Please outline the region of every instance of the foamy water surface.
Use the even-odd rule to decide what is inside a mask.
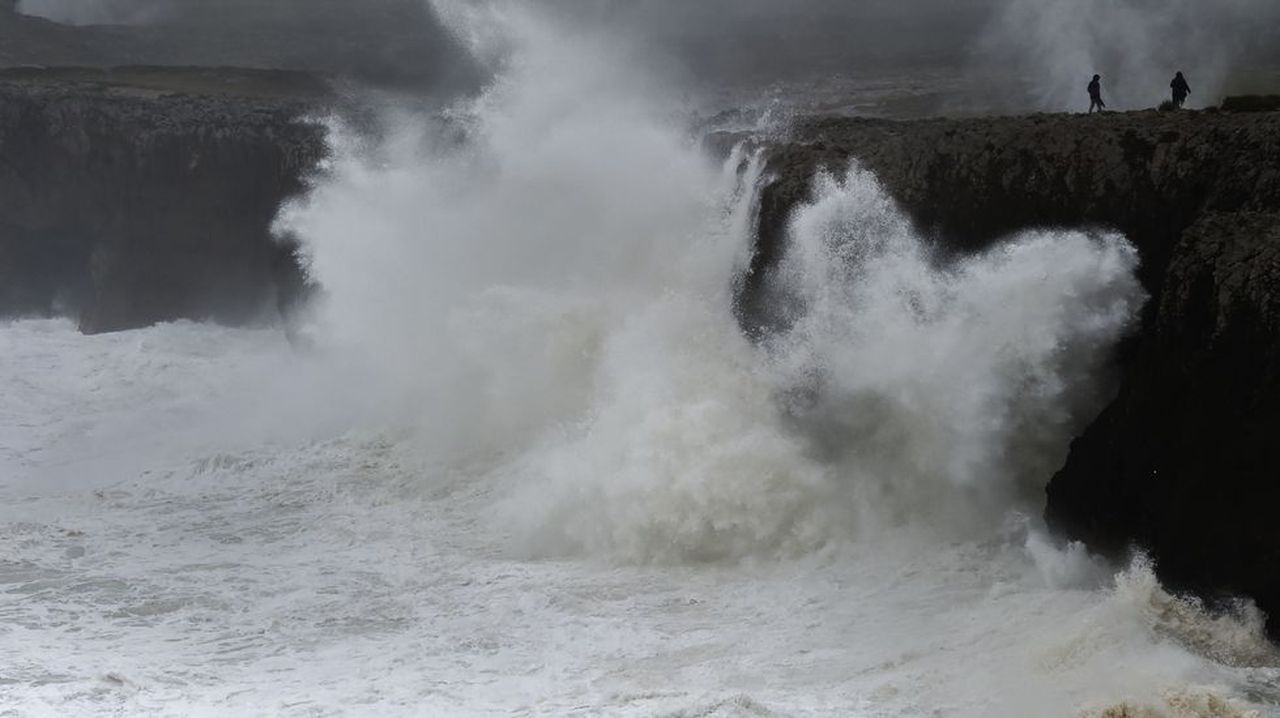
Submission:
[[[515,560],[498,549],[502,527],[476,520],[494,500],[495,484],[433,467],[407,441],[392,434],[346,430],[267,441],[227,433],[223,411],[243,404],[250,388],[267,402],[281,389],[252,384],[308,360],[294,356],[278,334],[181,324],[99,337],[82,337],[65,321],[26,321],[0,326],[4,354],[0,523],[1,710],[10,715],[868,715],[1075,715],[1125,702],[1173,716],[1230,715],[1274,712],[1275,658],[1246,626],[1215,624],[1193,608],[1174,609],[1143,566],[1121,573],[1118,584],[1081,556],[1051,550],[1015,526],[988,541],[931,545],[906,531],[785,562],[645,566],[594,560]],[[157,457],[155,446],[182,447]]]
[[[444,118],[389,117],[376,144],[332,123],[333,157],[278,223],[302,242],[308,272],[324,288],[292,348],[279,329],[229,329],[186,322],[86,338],[67,320],[7,321],[0,332],[0,715],[1177,716],[1277,715],[1280,664],[1249,605],[1217,617],[1162,591],[1145,561],[1114,568],[1048,540],[1038,528],[1045,479],[1108,397],[1111,348],[1130,330],[1143,301],[1133,249],[1116,233],[1036,230],[1017,234],[978,255],[942,263],[872,175],[856,164],[826,171],[788,223],[786,255],[759,284],[779,313],[766,335],[747,337],[734,306],[749,263],[758,190],[767,177],[761,154],[741,148],[726,160],[704,156],[657,83],[606,40],[565,34],[516,3],[458,4],[446,15],[482,58],[496,57],[493,83]]]

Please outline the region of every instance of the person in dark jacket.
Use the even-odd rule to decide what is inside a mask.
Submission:
[[[1088,91],[1090,98],[1090,102],[1089,113],[1091,113],[1096,109],[1101,113],[1105,108],[1105,104],[1102,99],[1101,94],[1101,75],[1095,74],[1088,86]]]
[[[1190,92],[1190,88],[1181,71],[1178,71],[1171,83],[1173,105],[1175,109],[1182,109],[1186,99]]]

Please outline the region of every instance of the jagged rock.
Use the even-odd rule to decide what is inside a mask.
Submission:
[[[767,331],[780,320],[767,276],[783,249],[790,209],[806,197],[816,169],[840,169],[855,157],[871,168],[943,252],[967,252],[987,246],[1014,230],[1030,226],[1113,227],[1125,233],[1141,251],[1140,279],[1151,296],[1138,334],[1118,354],[1122,380],[1118,397],[1072,446],[1066,465],[1049,481],[1046,517],[1053,528],[1114,557],[1137,545],[1153,553],[1161,576],[1171,585],[1211,596],[1227,593],[1253,596],[1272,618],[1270,628],[1280,633],[1280,524],[1273,515],[1280,500],[1280,352],[1280,114],[1144,113],[894,122],[851,119],[816,119],[802,124],[768,156],[771,181],[762,193],[757,254],[739,300],[742,322],[751,331]]]
[[[1280,610],[1280,526],[1274,515],[1280,503],[1280,389],[1280,213],[1241,212],[1205,215],[1184,232],[1173,254],[1155,316],[1128,371],[1119,397],[1073,446],[1066,465],[1050,482],[1047,516],[1051,524],[1107,553],[1120,553],[1133,541],[1156,555],[1162,577],[1175,586],[1209,594],[1242,594],[1252,596],[1271,613],[1273,630]]]

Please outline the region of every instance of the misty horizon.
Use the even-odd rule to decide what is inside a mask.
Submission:
[[[537,5],[557,22],[587,32],[604,33],[634,48],[633,57],[661,73],[682,75],[695,85],[751,84],[816,80],[868,72],[895,74],[929,67],[969,79],[963,91],[984,106],[1006,111],[1079,109],[1088,77],[1100,72],[1109,104],[1119,109],[1152,106],[1165,94],[1166,75],[1185,70],[1194,88],[1193,102],[1216,102],[1222,92],[1258,89],[1257,75],[1280,62],[1280,51],[1266,39],[1280,33],[1280,2],[1237,0],[1209,5],[1188,0],[1127,0],[1123,2],[1056,0],[985,0],[851,3],[828,0],[708,0],[696,3],[655,0],[595,3],[587,7],[569,0],[540,0]],[[475,86],[479,78],[454,29],[440,19],[440,7],[476,7],[478,3],[433,3],[422,0],[371,0],[358,5],[337,0],[100,0],[18,0],[18,12],[85,28],[84,64],[219,64],[351,74],[376,81],[405,77]]]

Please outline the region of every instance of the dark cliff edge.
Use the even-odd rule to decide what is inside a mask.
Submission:
[[[67,314],[77,317],[85,332],[112,331],[186,317],[241,324],[275,311],[278,292],[295,292],[301,281],[290,247],[272,240],[270,226],[282,201],[303,191],[305,177],[326,154],[324,129],[307,118],[330,101],[325,84],[308,74],[272,71],[123,68],[115,70],[11,71],[0,73],[0,316]]]
[[[1046,518],[1052,529],[1117,559],[1135,546],[1151,553],[1166,584],[1212,599],[1251,596],[1269,615],[1272,635],[1280,635],[1280,295],[1280,113],[1145,113],[1041,116],[897,122],[850,119],[816,119],[802,123],[768,151],[768,184],[762,192],[756,257],[740,298],[741,317],[749,330],[764,331],[778,319],[766,277],[785,246],[787,224],[792,208],[806,199],[815,170],[843,170],[854,157],[878,174],[886,187],[942,251],[966,252],[988,246],[1014,231],[1028,227],[1115,228],[1129,237],[1141,254],[1140,279],[1151,296],[1138,331],[1118,352],[1121,376],[1119,395],[1072,445],[1065,466],[1049,481]]]

